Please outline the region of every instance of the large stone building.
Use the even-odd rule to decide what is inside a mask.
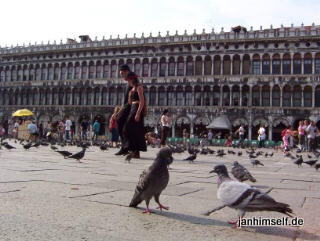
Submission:
[[[55,122],[69,115],[78,131],[80,119],[86,118],[90,120],[97,118],[102,122],[107,122],[115,106],[122,103],[125,82],[119,76],[118,67],[126,62],[140,77],[145,87],[145,93],[149,108],[148,115],[145,120],[146,126],[153,127],[158,124],[162,109],[169,108],[173,114],[172,135],[181,136],[182,129],[186,128],[191,132],[200,132],[218,116],[225,115],[234,130],[242,123],[246,124],[248,139],[256,138],[259,124],[263,123],[266,127],[269,139],[279,139],[281,130],[286,125],[292,124],[296,126],[298,121],[306,118],[315,120],[319,125],[320,99],[320,26],[295,26],[255,30],[236,27],[229,32],[207,32],[188,34],[169,34],[154,36],[129,37],[91,40],[89,36],[80,36],[80,41],[68,39],[67,43],[39,44],[4,48],[0,48],[0,118],[4,121],[10,118],[13,111],[25,107],[34,111],[37,120],[45,122],[51,121]],[[102,131],[106,130],[106,124]]]

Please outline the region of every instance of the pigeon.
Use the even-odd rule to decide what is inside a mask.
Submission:
[[[311,167],[318,161],[316,160],[310,160],[308,161],[303,162],[307,164]]]
[[[248,180],[250,180],[252,182],[256,182],[256,179],[252,176],[248,170],[236,161],[235,161],[233,165],[234,165],[231,172],[235,178],[241,182]]]
[[[32,147],[32,143],[30,143],[32,142],[28,143],[24,145],[23,146],[24,149],[27,150],[31,148]]]
[[[294,164],[298,165],[299,168],[302,164],[303,162],[303,159],[301,155],[294,163]]]
[[[242,156],[242,152],[240,150],[237,155],[240,156]]]
[[[104,145],[103,143],[100,147],[100,150],[104,151],[108,149],[108,147],[106,143]]]
[[[159,199],[161,193],[166,187],[169,181],[169,175],[168,166],[173,162],[172,151],[169,147],[163,147],[158,153],[156,158],[153,163],[148,169],[144,170],[140,176],[138,184],[136,187],[134,195],[128,207],[137,207],[142,201],[146,201],[146,209],[143,213],[151,213],[149,207],[149,202],[153,196],[155,200],[159,207],[158,207],[162,212],[162,209],[168,210],[168,207],[163,206],[160,202]]]
[[[190,162],[188,163],[193,163],[194,161],[197,157],[197,153],[194,154],[183,160],[187,160]]]
[[[34,147],[38,148],[40,146],[40,142],[35,143],[32,147]]]
[[[81,151],[70,156],[67,158],[72,158],[77,160],[77,161],[81,163],[81,161],[80,160],[84,157],[86,149],[87,148],[83,148],[82,151]]]
[[[65,160],[67,156],[68,157],[72,155],[72,153],[67,151],[61,151],[57,150],[56,152],[62,155],[62,157],[63,155]]]
[[[252,159],[257,158],[257,155],[249,154],[249,158]]]
[[[289,205],[285,203],[281,203],[276,201],[271,197],[268,194],[271,190],[264,192],[258,189],[254,188],[247,184],[243,183],[230,179],[227,169],[225,165],[216,165],[210,173],[214,172],[218,174],[218,184],[217,197],[221,200],[223,205],[208,212],[206,215],[210,215],[214,211],[221,209],[227,206],[234,209],[238,210],[238,214],[239,218],[243,218],[246,212],[263,211],[273,211],[282,213],[292,217],[293,212]],[[229,223],[234,225],[234,227],[237,227],[238,218],[237,220]]]
[[[236,153],[234,151],[230,150],[227,151],[228,154],[232,154],[235,155]]]
[[[130,162],[132,158],[133,157],[131,153],[130,152],[127,156],[126,154],[125,161],[126,161],[130,163]]]
[[[58,148],[53,145],[51,145],[51,149],[55,151],[56,150],[58,150]]]
[[[315,168],[317,171],[320,167],[320,163],[319,163],[315,165]]]
[[[2,145],[7,149],[9,150],[13,149],[17,149],[6,142],[5,141]]]
[[[252,163],[253,167],[259,165],[264,166],[263,163],[262,164],[259,160],[255,159],[256,160],[251,160],[251,165]]]

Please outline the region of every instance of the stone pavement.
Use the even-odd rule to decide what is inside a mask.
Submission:
[[[142,154],[141,160],[133,159],[130,164],[124,162],[124,158],[112,155],[118,150],[113,149],[103,152],[97,147],[90,147],[82,163],[64,158],[47,147],[33,148],[25,152],[19,144],[11,143],[19,149],[11,151],[0,149],[0,202],[1,206],[0,229],[0,240],[165,240],[320,240],[320,173],[306,165],[299,168],[295,165],[280,152],[274,154],[273,158],[258,158],[264,163],[264,167],[251,168],[247,153],[240,157],[229,154],[223,158],[200,154],[194,165],[182,160],[189,154],[174,154],[175,159],[171,167],[169,185],[160,198],[163,204],[169,206],[171,210],[162,212],[156,209],[156,203],[152,200],[149,207],[155,212],[151,215],[141,214],[146,204],[142,203],[137,209],[128,207],[141,171],[150,165],[158,149],[149,148],[148,152]],[[236,217],[236,211],[229,208],[222,209],[208,217],[201,214],[221,204],[216,196],[217,184],[217,175],[208,173],[216,163],[226,163],[229,170],[233,160],[238,161],[249,169],[257,180],[256,186],[264,191],[269,187],[275,187],[270,195],[278,201],[289,203],[297,217],[304,218],[305,223],[303,227],[256,227],[232,229],[227,221]],[[265,217],[283,217],[283,214],[262,212],[260,213],[247,213],[246,217],[260,216]],[[61,148],[73,152],[80,151],[77,147]]]

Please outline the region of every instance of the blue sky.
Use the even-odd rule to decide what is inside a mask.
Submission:
[[[272,23],[274,29],[282,24],[286,26],[295,25],[301,25],[302,21],[306,25],[316,24],[320,26],[320,0],[314,0],[195,0],[89,0],[6,0],[0,4],[2,10],[0,15],[1,29],[0,45],[4,47],[19,44],[38,43],[56,40],[59,43],[61,38],[64,43],[67,38],[76,38],[80,35],[89,34],[93,40],[97,36],[99,40],[104,36],[123,37],[127,34],[132,37],[135,32],[139,37],[143,31],[146,37],[152,32],[157,37],[159,30],[163,36],[168,29],[172,35],[177,29],[181,34],[186,29],[191,34],[195,28],[199,34],[203,28],[209,33],[213,27],[217,33],[223,26],[225,31],[229,31],[232,26],[242,25],[248,28],[252,25],[256,30],[261,26],[268,29]]]

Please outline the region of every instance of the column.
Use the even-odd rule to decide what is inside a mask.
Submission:
[[[284,59],[280,58],[280,73],[282,76],[283,72],[283,60]]]
[[[192,100],[192,105],[195,106],[195,86],[193,86],[192,93],[193,91]]]
[[[315,72],[315,55],[316,54],[312,53],[312,73],[314,76]]]
[[[232,90],[232,86],[229,86],[229,91],[230,89],[229,96],[229,106],[232,106],[232,93],[233,95]]]
[[[268,138],[269,136],[268,140],[272,141],[272,129],[273,129],[272,125],[269,125],[269,129],[268,127],[269,131]]]
[[[172,137],[175,137],[175,126],[173,122],[172,129]]]
[[[230,75],[233,75],[233,60],[230,56],[230,69],[231,67],[230,71]]]
[[[302,97],[301,102],[301,107],[304,107],[304,93],[303,89],[304,91],[304,86],[301,86],[301,99]]]
[[[280,86],[280,106],[282,109],[283,105],[283,100],[282,96],[283,88],[284,87]]]
[[[102,91],[102,87],[100,87],[99,92],[99,99],[97,104],[100,105],[102,105],[102,98],[103,92]]]
[[[252,125],[253,124],[249,123],[248,128],[248,139],[251,140],[252,140]]]
[[[252,106],[252,86],[249,86],[249,93],[250,91],[249,98],[249,106]]]
[[[204,99],[203,86],[201,86],[201,106],[204,106]]]
[[[291,60],[290,61],[291,65],[290,68],[291,66],[290,74],[293,74],[293,56],[291,56]]]
[[[312,90],[312,106],[314,109],[315,105],[315,87],[313,87]]]
[[[262,106],[262,86],[259,86],[259,96],[260,102],[259,106]]]
[[[273,86],[270,86],[270,91],[269,89],[270,93],[270,107],[274,106],[273,105],[272,101],[273,99],[273,91],[272,93]]]
[[[242,104],[242,85],[239,86],[240,91],[239,102],[240,102],[239,105],[241,108]]]
[[[202,76],[205,75],[205,60],[204,62],[205,56],[203,56],[202,65]]]
[[[158,106],[159,100],[159,92],[157,88],[156,90],[156,94],[155,105]]]
[[[72,104],[76,102],[73,101],[73,87],[71,87],[70,90],[71,91],[70,94],[70,99],[68,105],[74,105]]]
[[[220,99],[219,103],[220,101],[219,106],[223,106],[223,86],[220,86]]]
[[[301,74],[304,74],[304,58],[302,58],[301,61]]]
[[[191,122],[190,127],[190,134],[193,134],[194,132],[194,124],[195,123]]]
[[[221,75],[225,74],[223,72],[223,66],[224,60],[223,62],[223,57],[220,56],[220,75]]]

